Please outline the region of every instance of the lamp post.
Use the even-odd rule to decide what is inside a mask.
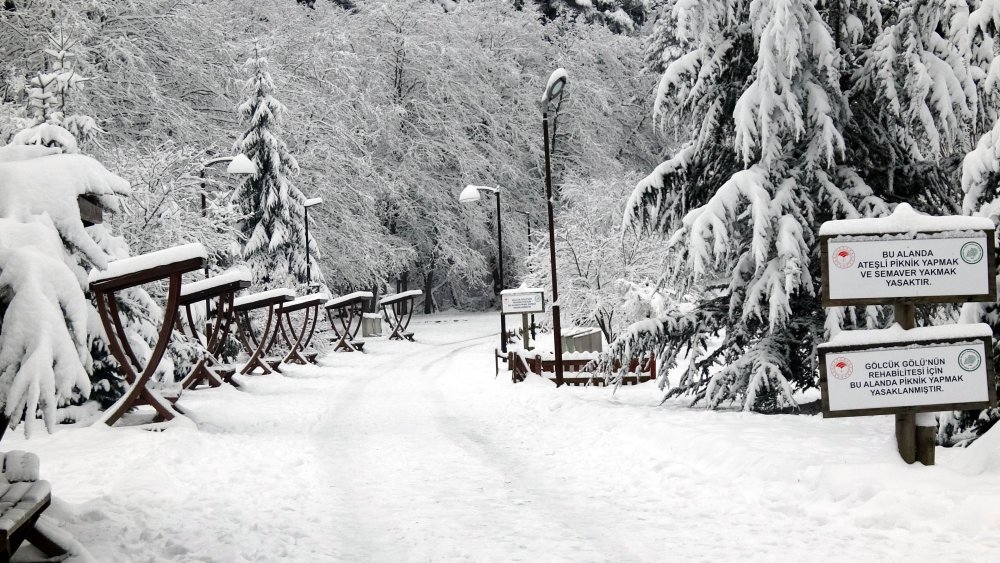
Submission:
[[[492,193],[496,199],[497,228],[498,248],[498,264],[501,289],[503,289],[504,281],[503,252],[501,217],[500,190],[499,186],[494,188],[485,186],[479,186],[469,185],[464,188],[459,197],[459,202],[465,204],[477,202],[480,198],[480,192],[485,192]],[[500,319],[501,335],[500,333],[501,347],[501,352],[506,354],[507,350],[506,343],[506,327],[505,316],[501,305]]]
[[[553,125],[557,118],[558,107],[561,102],[564,89],[568,79],[566,71],[559,67],[549,77],[541,101],[543,117],[543,133],[548,224],[552,291],[552,309],[554,340],[555,364],[555,384],[560,387],[564,382],[563,375],[560,310],[558,297],[553,204],[552,187],[550,163],[550,146],[548,116],[548,110],[556,99]]]
[[[307,287],[312,287],[311,268],[311,256],[309,250],[309,217],[308,212],[310,207],[323,203],[321,197],[306,199],[303,204],[304,210],[305,234],[305,246],[307,266]]]
[[[206,172],[209,167],[219,164],[228,163],[227,172],[229,175],[242,177],[256,175],[258,171],[257,165],[245,155],[241,153],[234,156],[219,157],[203,162],[200,169],[201,205],[201,211],[202,217],[207,217],[207,195]],[[205,307],[206,335],[209,329],[208,318],[210,304],[210,300],[206,298]],[[206,280],[209,276],[209,268],[207,260],[204,269],[204,273]]]
[[[530,260],[531,253],[531,216],[530,212],[521,210],[514,210],[514,212],[522,214],[526,217],[527,235],[527,255]],[[530,330],[532,340],[537,340],[535,329],[535,316],[533,312],[530,316]]]

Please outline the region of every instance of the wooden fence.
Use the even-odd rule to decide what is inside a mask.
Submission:
[[[555,360],[544,360],[538,355],[531,357],[525,357],[515,351],[510,351],[507,356],[508,368],[512,370],[512,382],[521,382],[530,374],[545,377],[551,380],[555,379]],[[576,386],[585,385],[605,386],[605,379],[603,374],[597,374],[585,371],[591,360],[583,359],[563,359],[564,384]],[[629,364],[628,370],[629,374],[623,377],[622,384],[631,385],[642,383],[656,379],[656,366],[655,355],[643,360],[633,358]],[[620,362],[615,362],[615,370],[619,370],[621,366]]]

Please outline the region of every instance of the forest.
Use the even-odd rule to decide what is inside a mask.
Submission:
[[[826,220],[885,216],[904,201],[923,213],[1000,217],[1000,57],[1000,0],[885,0],[229,0],[5,0],[0,9],[0,145],[43,145],[91,159],[77,163],[103,187],[107,222],[81,235],[52,220],[76,279],[107,260],[192,242],[205,244],[216,273],[246,263],[260,288],[320,286],[335,296],[362,289],[381,294],[421,288],[424,312],[495,309],[502,288],[550,286],[540,98],[552,71],[562,67],[570,78],[550,120],[558,269],[564,325],[598,326],[611,347],[601,362],[613,382],[612,361],[654,351],[665,368],[687,365],[677,380],[660,379],[665,398],[686,397],[694,404],[766,412],[798,411],[797,393],[818,386],[817,346],[842,329],[888,327],[891,307],[820,307],[818,228]],[[56,351],[35,364],[16,336],[19,284],[0,274],[0,314],[4,314],[0,380],[14,381],[27,367],[50,374],[61,408],[91,398],[106,406],[120,393],[92,304],[87,311],[57,304],[52,315],[70,328]],[[986,321],[1000,331],[1000,306],[992,304],[920,307],[919,324]],[[991,410],[941,415],[939,441],[965,445],[1000,418]],[[490,205],[459,205],[458,194],[468,183],[502,189],[505,271],[499,270],[495,213]],[[238,180],[204,163],[240,151],[268,164],[258,178]],[[159,312],[142,290],[128,295],[129,331],[142,341]],[[181,343],[169,350],[177,372],[184,372],[192,352]],[[7,399],[5,415],[16,421],[32,401]],[[311,209],[309,236],[304,231],[303,202],[314,197],[324,202]],[[3,234],[0,272],[16,248]],[[86,373],[64,367],[68,356],[78,355]],[[2,220],[26,221],[9,206]]]

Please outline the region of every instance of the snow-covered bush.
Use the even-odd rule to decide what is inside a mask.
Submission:
[[[108,256],[84,228],[77,203],[77,196],[88,195],[96,198],[108,209],[117,208],[117,197],[128,193],[129,185],[90,157],[72,154],[46,154],[58,149],[10,145],[0,148],[0,317],[0,403],[3,417],[9,426],[16,427],[23,417],[33,417],[39,409],[49,430],[57,423],[56,407],[69,401],[76,392],[86,397],[92,388],[87,374],[91,371],[90,345],[94,316],[84,293],[87,267],[106,267]]]

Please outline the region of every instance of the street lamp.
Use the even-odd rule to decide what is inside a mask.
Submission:
[[[308,212],[310,207],[323,203],[321,197],[306,199],[303,204],[304,210],[305,234],[305,245],[307,265],[307,286],[312,288],[311,267],[311,256],[309,250],[309,217]]]
[[[502,238],[501,217],[500,190],[499,185],[495,188],[491,187],[469,185],[464,188],[459,197],[460,203],[467,204],[479,201],[480,197],[480,192],[486,192],[491,193],[496,197],[497,215],[498,259],[499,274],[501,289],[503,289],[504,283],[503,250]],[[500,322],[501,330],[500,338],[501,342],[501,352],[506,354],[507,350],[506,343],[506,325],[502,305],[501,306]]]
[[[552,309],[554,340],[555,364],[555,384],[560,387],[564,382],[563,375],[560,312],[560,306],[558,298],[554,225],[553,200],[550,161],[550,141],[549,136],[548,113],[550,106],[555,105],[553,124],[557,118],[558,110],[568,78],[566,71],[562,68],[558,68],[549,77],[541,101],[543,117],[543,133],[547,206],[552,292]]]
[[[258,171],[256,164],[245,155],[241,153],[234,156],[228,156],[215,158],[202,163],[200,171],[201,203],[201,211],[202,217],[207,217],[207,196],[206,173],[208,168],[212,166],[224,163],[229,163],[227,167],[227,173],[232,176],[242,177],[256,175]],[[205,307],[206,335],[209,329],[208,318],[210,304],[210,300],[206,298]],[[209,268],[207,260],[204,269],[204,273],[206,280],[209,276]]]
[[[517,210],[513,212],[522,214],[526,217],[527,235],[527,256],[530,262],[531,250],[531,214],[529,211]],[[535,329],[536,329],[535,322],[535,316],[533,312],[530,316],[530,326],[531,338],[537,340]]]

